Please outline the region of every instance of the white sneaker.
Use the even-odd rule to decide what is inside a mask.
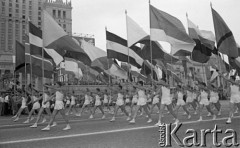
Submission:
[[[190,119],[191,117],[190,113],[187,118]]]
[[[93,115],[90,115],[89,119],[93,119]]]
[[[42,123],[42,124],[46,122],[47,121],[45,117],[41,123]]]
[[[18,117],[14,120],[13,121],[15,122],[19,120],[19,117]]]
[[[30,121],[34,120],[34,117],[32,117],[31,116]]]
[[[158,114],[161,112],[157,111]]]
[[[131,118],[129,115],[126,120],[128,121],[132,119]]]
[[[151,117],[147,122],[147,123],[151,123],[152,121]]]
[[[213,120],[216,120],[216,115],[213,115]]]
[[[183,115],[187,115],[187,113],[185,111]]]
[[[237,109],[234,113],[234,114],[238,114],[238,110]]]
[[[69,124],[67,124],[67,126],[62,130],[70,130],[71,128]]]
[[[29,127],[33,128],[37,128],[37,123],[35,123],[31,126]]]
[[[30,120],[28,119],[24,122],[22,123],[26,124],[30,122]]]
[[[146,115],[146,118],[148,118],[148,115]]]
[[[50,126],[49,125],[44,128],[40,130],[44,131],[49,131],[50,130]]]
[[[207,116],[208,117],[212,116],[210,112],[209,112]]]
[[[113,118],[109,121],[111,122],[114,122],[115,121],[115,117],[111,117]]]
[[[142,116],[143,114],[143,112],[141,112],[139,116]]]
[[[16,115],[11,118],[17,118],[17,115]]]
[[[68,116],[70,114],[68,113],[64,114]]]
[[[81,116],[80,112],[79,114],[76,114],[76,116],[81,117]]]
[[[105,119],[106,118],[104,114],[102,117],[102,119]]]
[[[155,125],[155,126],[159,126],[162,125],[161,121],[158,121]]]
[[[196,112],[195,110],[194,115],[197,115],[197,111]]]
[[[227,119],[226,124],[231,124],[231,118],[228,118],[228,121]]]
[[[53,127],[57,126],[57,123],[56,122],[52,122],[54,123],[50,126]]]
[[[202,121],[202,117],[200,117],[199,120],[196,121]]]
[[[135,123],[135,119],[131,119],[133,120],[129,121],[129,123],[134,124]]]
[[[221,116],[221,111],[219,111],[217,115],[220,116]]]

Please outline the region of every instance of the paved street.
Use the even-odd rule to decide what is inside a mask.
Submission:
[[[109,122],[112,114],[107,114],[106,119],[102,120],[101,118],[101,114],[97,114],[94,119],[88,119],[87,112],[81,117],[70,116],[72,130],[66,131],[61,130],[66,126],[59,115],[57,119],[58,126],[51,128],[51,131],[40,131],[47,124],[39,125],[39,127],[34,129],[28,127],[32,124],[21,124],[27,118],[23,115],[19,122],[12,122],[11,117],[0,117],[0,148],[30,148],[34,147],[59,148],[129,148],[127,147],[136,148],[157,148],[159,136],[158,127],[154,126],[157,121],[157,113],[153,114],[153,123],[148,124],[145,115],[137,117],[136,124],[131,125],[126,120],[126,116],[120,115],[120,111],[115,123]],[[225,130],[230,128],[236,130],[237,134],[240,134],[240,124],[239,114],[236,114],[232,124],[228,125],[225,123],[228,112],[228,107],[226,102],[222,102],[223,106],[223,111],[222,116],[219,116],[216,121],[211,120],[211,117],[206,117],[207,113],[205,110],[204,115],[204,121],[200,122],[196,121],[198,117],[193,117],[189,121],[180,109],[179,114],[180,120],[183,124],[177,133],[180,139],[190,135],[185,134],[186,129],[195,129],[198,131],[201,129],[213,129],[215,124],[225,132]],[[166,123],[173,122],[172,116],[166,113],[164,119]],[[207,147],[212,146],[212,135],[207,135]],[[173,147],[178,147],[174,141],[172,141]],[[228,135],[220,134],[219,139]],[[238,135],[238,141],[240,144],[240,139]]]

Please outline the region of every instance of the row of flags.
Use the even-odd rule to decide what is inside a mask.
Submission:
[[[229,64],[240,72],[240,60],[237,45],[234,39],[233,34],[219,14],[211,7],[215,31],[215,36],[211,31],[201,30],[187,16],[188,26],[188,34],[181,21],[175,17],[154,7],[155,6],[149,5],[150,25],[150,35],[145,32],[137,23],[126,14],[127,34],[127,40],[111,32],[106,29],[106,51],[94,46],[83,40],[79,43],[65,32],[45,10],[43,10],[43,25],[41,30],[29,22],[29,45],[21,45],[18,41],[16,45],[16,71],[25,66],[37,69],[31,71],[38,76],[51,77],[57,64],[64,63],[64,70],[71,72],[79,79],[84,77],[84,66],[87,67],[87,74],[104,79],[105,75],[117,77],[121,79],[130,79],[131,74],[144,79],[150,75],[155,80],[165,79],[169,74],[177,81],[181,81],[172,69],[167,67],[167,63],[175,63],[181,59],[185,73],[187,76],[187,70],[186,65],[187,61],[192,60],[199,63],[208,63],[211,67],[212,75],[210,79],[216,79],[216,70],[227,71],[225,64],[219,53],[226,54],[229,58]],[[158,41],[164,41],[170,43],[171,47],[171,54],[166,53]],[[116,60],[127,63],[127,69],[115,62]],[[28,53],[27,48],[30,48]],[[189,56],[189,59],[185,57]]]

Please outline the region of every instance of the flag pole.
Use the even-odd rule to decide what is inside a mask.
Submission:
[[[152,44],[151,31],[151,21],[150,8],[151,1],[149,0],[149,16],[150,22],[149,20],[150,26],[150,57],[151,63],[153,66],[152,57]],[[151,65],[151,79],[153,80],[153,67]],[[151,82],[153,86],[153,81],[152,81]]]
[[[44,73],[45,75],[44,71],[44,67],[45,69],[44,64],[44,46],[43,48],[44,44],[44,38],[43,40],[44,29],[44,17],[43,10],[41,14],[42,14],[42,45],[43,43],[42,50],[42,97],[44,93]]]
[[[128,28],[127,22],[128,24],[127,14],[127,10],[125,10],[126,22],[126,26],[127,36],[127,40],[128,54],[128,68],[127,66],[128,70],[128,81],[130,81],[130,70],[129,66],[130,68],[130,64],[129,51],[129,47],[128,38],[129,38],[128,34],[129,36],[128,31],[129,33]]]

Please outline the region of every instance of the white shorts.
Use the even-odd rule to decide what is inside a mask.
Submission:
[[[146,105],[147,101],[147,99],[145,98],[138,98],[137,105],[143,106]]]
[[[57,110],[59,110],[64,109],[64,105],[63,101],[55,101],[54,109]]]
[[[240,103],[240,96],[239,95],[235,95],[230,97],[230,102],[233,103]]]
[[[153,100],[152,104],[156,104],[159,103],[159,98],[158,97],[154,97]]]
[[[194,99],[190,97],[187,97],[186,102],[189,103],[193,102]]]
[[[182,99],[178,99],[177,101],[177,105],[180,106],[181,106],[185,105],[185,101]]]
[[[207,106],[208,104],[209,106],[209,102],[210,103],[208,99],[201,99],[199,103],[199,104]]]
[[[104,101],[104,104],[106,104],[108,103],[108,99],[104,99],[103,103]]]
[[[124,103],[123,99],[118,99],[117,98],[116,105],[120,106],[124,105]]]
[[[210,102],[213,103],[217,103],[219,99],[218,97],[210,97]]]
[[[130,99],[126,99],[125,101],[126,103],[130,103]]]
[[[170,98],[162,98],[161,100],[161,104],[164,105],[170,105],[172,103],[172,99]]]
[[[35,102],[33,105],[32,109],[39,109],[40,107],[40,103],[39,102]]]
[[[70,101],[68,99],[66,103],[68,106],[70,103]]]
[[[84,105],[89,105],[90,103],[90,101],[89,100],[85,100],[84,103]]]
[[[42,108],[49,108],[50,107],[50,103],[48,102],[45,104],[42,103]]]
[[[134,97],[132,100],[132,102],[133,104],[138,102],[138,98]]]
[[[73,101],[72,100],[71,105],[75,105],[76,103],[77,102]]]
[[[23,109],[27,107],[26,104],[22,104],[21,107]]]
[[[95,106],[100,106],[101,105],[101,101],[97,101],[99,100],[95,101]]]

